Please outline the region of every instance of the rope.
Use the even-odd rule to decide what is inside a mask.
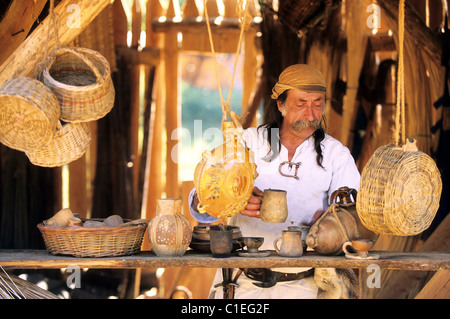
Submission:
[[[45,66],[47,64],[48,54],[48,47],[50,36],[51,25],[53,25],[54,34],[55,38],[55,44],[56,42],[55,49],[57,49],[60,45],[60,41],[58,33],[58,29],[56,23],[56,17],[54,11],[54,0],[50,0],[49,17],[50,20],[48,26],[47,33],[47,37],[45,47],[45,52],[43,61],[38,64],[38,74],[40,74],[42,70]]]
[[[405,5],[404,0],[400,0],[399,6],[398,25],[399,46],[398,51],[398,65],[397,92],[396,105],[395,124],[394,139],[397,146],[401,145],[400,144],[400,128],[401,130],[401,136],[404,141],[405,139],[405,106],[404,71],[404,51],[403,53],[404,45],[404,17],[405,19],[404,11]]]
[[[211,49],[214,59],[216,78],[218,83],[218,87],[222,110],[222,123],[227,120],[227,116],[229,116],[230,112],[230,104],[231,94],[234,82],[234,79],[242,41],[243,36],[243,32],[249,25],[248,20],[248,16],[247,12],[249,1],[247,1],[244,9],[239,16],[241,19],[241,23],[240,34],[236,51],[234,64],[232,78],[228,95],[227,101],[225,103],[224,101],[221,88],[217,61],[215,52],[214,47],[212,35],[206,3],[206,0],[203,0],[206,21],[208,33]],[[237,4],[240,9],[242,0]]]
[[[338,206],[338,204],[331,204],[329,208],[325,211],[316,222],[317,226],[321,220],[328,214],[333,214],[338,224],[340,229],[344,235],[346,239],[346,241],[350,241],[348,234],[346,229],[342,223],[337,213],[338,211],[342,211],[348,213],[346,214],[350,214],[349,212],[341,207]]]

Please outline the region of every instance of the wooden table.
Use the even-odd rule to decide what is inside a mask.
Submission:
[[[270,256],[257,258],[249,257],[241,257],[235,254],[228,258],[213,258],[212,254],[195,252],[189,249],[182,257],[159,257],[147,250],[135,255],[119,257],[98,257],[92,258],[86,257],[80,258],[68,256],[55,256],[44,250],[0,250],[0,267],[12,269],[40,269],[65,268],[70,265],[76,265],[82,268],[127,269],[144,268],[160,268],[183,267],[206,268],[265,268],[288,267],[337,268],[365,269],[370,265],[375,264],[384,269],[431,271],[445,270],[450,269],[450,253],[444,252],[404,252],[382,251],[371,251],[370,254],[378,254],[380,259],[366,260],[357,260],[349,259],[344,256],[322,256],[313,251],[309,251],[301,257],[295,258],[287,258],[278,256],[276,252],[272,251]]]
[[[158,257],[153,252],[145,251],[132,256],[110,257],[97,257],[93,258],[87,257],[80,258],[69,256],[55,256],[44,250],[0,250],[0,266],[6,269],[56,269],[77,266],[81,268],[123,269],[184,267],[203,268],[222,268],[224,274],[230,276],[234,268],[266,268],[289,267],[332,268],[348,268],[359,269],[360,293],[362,299],[365,294],[362,283],[363,279],[361,270],[375,264],[384,269],[428,271],[450,270],[450,253],[444,252],[404,252],[382,251],[371,251],[370,254],[378,254],[380,259],[373,259],[361,260],[349,259],[344,256],[322,256],[313,251],[309,251],[301,257],[289,258],[279,256],[275,251],[271,251],[271,256],[257,258],[249,257],[242,257],[234,253],[228,258],[214,258],[210,253],[199,253],[189,249],[182,257]],[[234,293],[224,288],[224,299],[234,299]],[[229,286],[229,282],[224,281],[224,287]]]

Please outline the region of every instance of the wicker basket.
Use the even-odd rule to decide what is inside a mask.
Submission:
[[[57,123],[59,122],[60,110],[59,102],[51,90],[46,87],[43,83],[35,79],[24,77],[8,79],[0,88],[0,142],[11,148],[22,151],[39,149],[48,143],[52,138],[57,128]]]
[[[38,166],[49,167],[57,167],[71,162],[81,157],[86,151],[91,141],[91,137],[90,128],[88,123],[67,123],[63,125],[59,124],[59,128],[50,142],[44,147],[36,151],[31,151],[25,152],[31,163]]]
[[[406,152],[390,146],[382,146],[376,150],[361,173],[361,181],[356,203],[357,212],[364,226],[378,234],[405,236],[411,236],[421,233],[429,227],[435,216],[439,205],[442,188],[440,173],[435,163],[429,156],[422,152]]]
[[[67,122],[84,122],[96,120],[104,116],[111,110],[114,105],[115,92],[111,77],[109,64],[105,58],[97,52],[86,48],[77,48],[61,47],[54,50],[50,57],[50,61],[44,69],[42,73],[42,80],[56,95],[61,105],[61,119]]]
[[[136,224],[122,227],[102,227],[98,228],[80,227],[71,227],[59,228],[51,226],[47,226],[40,222],[37,226],[43,237],[47,251],[54,255],[70,255],[78,257],[104,257],[123,256],[135,254],[140,252],[144,234],[147,227],[147,223]],[[103,221],[103,219],[90,219],[92,220]]]

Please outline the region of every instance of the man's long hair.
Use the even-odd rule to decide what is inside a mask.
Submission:
[[[281,148],[281,142],[278,136],[273,136],[273,133],[279,132],[283,121],[283,117],[277,106],[277,101],[279,101],[284,104],[286,102],[288,89],[279,96],[277,100],[273,100],[270,103],[264,110],[264,122],[258,127],[258,131],[262,128],[267,128],[267,139],[270,146],[270,151],[264,159],[269,162],[278,156]],[[317,153],[316,160],[318,165],[323,168],[322,162],[323,158],[321,143],[325,136],[325,130],[324,125],[325,121],[323,115],[320,123],[320,127],[313,133],[314,141],[314,147]]]

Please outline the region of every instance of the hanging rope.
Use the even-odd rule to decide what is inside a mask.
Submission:
[[[47,32],[47,37],[45,47],[44,60],[37,64],[38,74],[40,74],[45,66],[46,66],[48,58],[48,46],[50,38],[50,30],[53,28],[55,40],[55,49],[59,48],[60,46],[60,41],[58,33],[58,30],[56,22],[56,16],[54,12],[54,0],[50,0],[50,5],[48,19],[49,17],[49,20]]]
[[[222,123],[227,120],[227,116],[230,116],[230,102],[231,96],[237,64],[241,47],[243,35],[244,30],[249,27],[250,21],[249,16],[247,12],[249,0],[246,1],[245,7],[244,11],[240,10],[241,6],[243,0],[240,0],[237,5],[238,15],[241,23],[240,34],[236,51],[234,64],[231,82],[227,100],[225,103],[224,101],[221,88],[218,66],[218,64],[215,53],[212,35],[206,3],[206,0],[203,0],[206,21],[208,33],[211,49],[213,55],[217,82],[220,99],[222,110]]]
[[[401,137],[404,142],[405,138],[405,100],[404,77],[404,51],[403,53],[404,45],[404,11],[405,5],[404,0],[400,0],[399,6],[398,25],[398,40],[399,44],[398,53],[398,64],[397,87],[396,109],[395,124],[394,139],[397,146],[401,145],[400,144],[400,128],[401,130]]]

